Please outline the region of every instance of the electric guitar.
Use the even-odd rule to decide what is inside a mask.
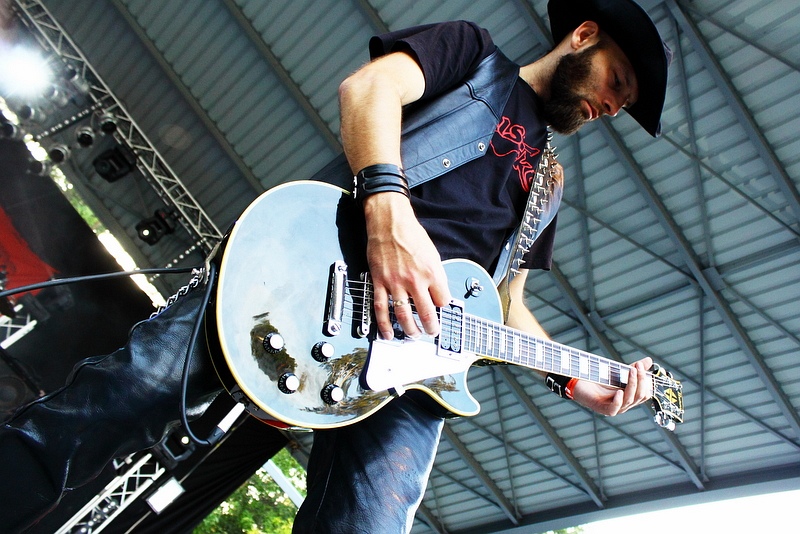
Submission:
[[[441,335],[411,340],[398,331],[394,340],[376,339],[372,316],[372,292],[364,252],[366,243],[361,210],[343,189],[319,182],[286,183],[263,194],[248,207],[229,234],[219,265],[218,287],[214,301],[214,333],[220,345],[213,362],[228,392],[255,417],[284,426],[317,429],[340,427],[366,418],[409,388],[425,391],[454,416],[476,415],[481,408],[467,388],[467,373],[471,365],[481,360],[504,362],[624,389],[630,366],[503,326],[501,300],[487,271],[467,260],[446,261],[444,266],[454,301],[439,310]],[[660,367],[651,372],[656,423],[671,429],[683,418],[682,385]]]

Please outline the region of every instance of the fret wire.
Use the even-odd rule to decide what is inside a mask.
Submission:
[[[539,338],[468,314],[464,314],[465,331],[464,336],[465,349],[483,355],[500,359],[507,362],[535,368],[548,372],[554,372],[617,387],[625,387],[628,379],[628,366],[619,362],[614,361],[549,340]]]

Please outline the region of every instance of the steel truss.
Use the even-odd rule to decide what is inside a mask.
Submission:
[[[152,454],[148,453],[136,460],[134,454],[122,460],[115,460],[115,466],[118,470],[130,464],[128,469],[116,477],[106,486],[104,490],[90,501],[58,530],[56,534],[76,533],[87,534],[100,532],[114,520],[117,516],[146,492],[158,478],[162,476],[166,471],[155,459]]]
[[[91,66],[83,54],[39,0],[14,0],[14,5],[21,20],[45,50],[54,54],[62,61],[67,71],[74,76],[72,80],[86,80],[87,95],[91,102],[90,109],[112,116],[117,126],[113,135],[118,142],[134,151],[137,156],[136,165],[165,204],[174,208],[179,216],[178,220],[208,254],[221,239],[222,234],[139,127],[130,116],[123,105]]]
[[[15,308],[16,317],[12,318],[4,316],[0,316],[0,347],[5,349],[21,338],[34,328],[37,322],[29,313],[25,312],[23,306],[18,304]]]

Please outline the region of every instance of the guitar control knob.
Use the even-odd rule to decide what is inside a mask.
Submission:
[[[320,341],[313,346],[311,352],[312,357],[317,361],[323,363],[327,361],[334,356],[335,350],[333,345],[329,343],[324,341]]]
[[[300,386],[300,381],[298,377],[293,373],[287,372],[280,377],[278,381],[278,387],[280,391],[286,394],[291,394],[298,390]]]
[[[327,404],[332,405],[336,404],[341,401],[344,397],[344,392],[341,387],[335,384],[328,384],[321,392],[321,396],[323,401]]]
[[[264,338],[263,343],[264,349],[269,353],[276,353],[280,351],[284,348],[285,343],[284,339],[280,334],[276,333],[270,333]]]

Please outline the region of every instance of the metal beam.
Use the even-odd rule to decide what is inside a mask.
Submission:
[[[680,39],[676,37],[675,42],[676,53],[673,60],[681,74],[680,79],[681,99],[687,118],[686,122],[690,147],[693,154],[699,154],[696,132],[693,117],[687,75],[683,58],[683,52]],[[699,158],[691,158],[693,178],[695,186],[703,231],[703,237],[706,250],[707,264],[712,265],[716,264],[713,245],[711,237],[712,236],[707,206],[705,200],[705,194]]]
[[[576,292],[571,286],[554,261],[551,271],[556,284],[569,303],[574,313],[586,330],[601,347],[605,355],[610,359],[618,361],[624,361],[609,339],[599,328],[597,324],[602,324],[602,319],[595,313],[589,314],[584,310],[582,302]],[[690,455],[672,432],[660,428],[661,435],[678,458],[685,472],[698,489],[703,489],[704,485],[698,474],[698,469]],[[641,409],[647,411],[649,419],[650,415],[648,407],[642,404]]]
[[[729,26],[724,24],[711,14],[703,12],[696,7],[689,4],[684,0],[679,0],[679,5],[684,9],[693,13],[721,29],[760,51],[770,57],[799,72],[800,72],[800,63],[792,58],[784,57],[775,51],[763,46],[752,38],[752,35],[749,36],[734,29]]]
[[[634,436],[622,430],[611,423],[612,418],[599,417],[596,413],[577,404],[573,404],[574,407],[582,411],[590,417],[604,428],[612,431],[618,435],[650,453],[654,456],[662,460],[667,464],[672,466],[680,470],[684,468],[677,462],[665,456],[650,446]],[[573,482],[561,475],[551,468],[531,456],[528,452],[521,449],[510,443],[504,444],[528,462],[534,464],[541,469],[579,491],[584,492],[584,488],[580,484]],[[475,422],[476,417],[466,418],[459,421],[460,425],[468,424],[474,428],[481,431],[489,438],[500,441],[500,438],[493,432]],[[499,369],[504,368],[497,366],[491,366],[490,369]],[[545,387],[543,383],[540,384]]]
[[[509,369],[501,366],[497,371],[502,375],[510,389],[521,405],[536,422],[544,435],[572,472],[576,476],[587,495],[594,501],[599,509],[605,506],[599,490],[589,474],[578,461],[541,412],[524,389],[519,383]]]
[[[797,237],[800,237],[800,231],[790,226],[790,224],[784,221],[754,199],[745,192],[738,186],[725,177],[707,163],[696,153],[685,148],[686,140],[682,139],[677,139],[673,136],[669,134],[663,134],[661,139],[669,143],[676,149],[677,153],[682,154],[690,160],[693,165],[697,165],[705,171],[709,176],[713,176],[724,184],[743,199],[761,212],[766,217],[772,220],[783,229]]]
[[[800,418],[787,395],[782,390],[779,384],[730,307],[716,287],[714,280],[721,280],[715,269],[701,266],[690,244],[686,239],[640,167],[624,144],[619,135],[605,120],[601,120],[599,126],[609,145],[615,152],[620,163],[627,168],[628,174],[635,183],[667,234],[672,240],[686,265],[712,304],[741,350],[752,366],[786,419],[796,436],[800,436]]]
[[[627,314],[639,307],[668,296],[677,292],[681,292],[694,287],[702,291],[701,287],[690,277],[685,285],[670,287],[659,293],[650,295],[647,299],[623,305],[611,312],[606,312],[600,320],[604,328],[611,332],[618,338],[642,354],[656,359],[656,355],[620,332],[606,322],[610,318],[618,314]],[[779,439],[796,448],[800,448],[800,443],[787,436],[766,424],[759,418],[752,415],[736,405],[726,397],[718,393],[712,388],[705,386],[693,378],[691,373],[687,373],[679,367],[669,369],[682,377],[683,384],[691,384],[699,389],[703,389],[715,399],[748,420],[762,428]],[[773,326],[785,334],[789,338],[800,344],[800,340],[773,319],[731,288],[726,288],[740,300],[749,306]],[[543,299],[539,295],[525,294],[537,298],[546,305],[558,309],[554,304]],[[629,435],[621,433],[629,439],[636,439]],[[776,253],[784,252],[784,248],[779,248]],[[638,445],[649,449],[643,444],[636,441]],[[608,425],[612,428],[620,432],[615,426]],[[661,456],[660,454],[650,449],[656,455]]]
[[[576,293],[567,282],[566,279],[554,265],[552,271],[557,276],[558,284],[562,291],[570,302],[576,314],[592,336],[601,346],[608,356],[617,354],[612,344],[594,325],[584,310],[581,302]],[[688,476],[698,488],[702,489],[703,485],[697,474],[697,469],[688,453],[672,433],[662,429],[662,436],[679,458]],[[540,42],[546,41],[552,43],[552,36],[547,32],[541,19],[533,10],[526,9],[527,14],[533,22],[532,27]],[[618,140],[617,149],[628,152],[628,156],[631,160],[630,152]],[[598,121],[608,129],[607,120]],[[619,360],[619,355],[613,359]],[[598,491],[593,492],[599,495]]]
[[[589,221],[589,216],[586,203],[585,176],[581,165],[575,166],[577,201],[580,208],[586,215],[581,222],[580,227],[580,234],[584,252],[584,269],[586,273],[589,305],[589,309],[596,310],[596,296],[594,288],[595,284],[594,277],[594,271],[592,267],[592,260]],[[572,136],[571,143],[577,160],[581,160],[581,154],[579,136]]]
[[[796,186],[786,171],[727,74],[703,37],[693,20],[687,16],[682,7],[674,0],[665,0],[665,4],[681,29],[691,43],[694,51],[698,55],[706,70],[712,77],[720,90],[766,166],[796,217],[800,222],[800,194]]]
[[[337,137],[320,115],[274,53],[269,45],[264,41],[262,36],[256,31],[251,22],[244,14],[234,0],[221,0],[254,46],[271,67],[280,81],[324,139],[331,149],[337,153],[342,151],[342,147]]]
[[[553,41],[549,30],[531,5],[529,1],[525,0],[515,0],[515,4],[521,13],[528,26],[533,30],[533,34],[536,38],[538,42],[549,51],[553,46]]]
[[[424,522],[435,534],[447,534],[447,531],[437,517],[424,504],[420,504],[416,513],[417,518]]]
[[[215,122],[210,119],[206,110],[202,107],[152,41],[146,34],[138,22],[121,0],[111,0],[111,4],[125,20],[127,24],[169,80],[172,86],[175,87],[217,143],[245,178],[256,194],[264,192],[264,187],[246,164],[242,158],[233,148]]]
[[[507,447],[511,449],[517,454],[521,456],[529,463],[534,465],[540,469],[546,472],[555,478],[561,480],[567,485],[575,489],[580,492],[584,492],[584,488],[580,484],[573,482],[550,467],[533,457],[527,452],[512,444],[503,442]],[[501,441],[498,435],[492,432],[475,422],[476,417],[466,418],[459,421],[460,426],[468,424],[474,428],[480,431],[489,438]],[[493,369],[501,367],[492,366]]]
[[[511,465],[511,457],[509,449],[514,447],[509,441],[506,431],[506,419],[503,417],[498,417],[498,422],[500,429],[500,434],[499,439],[502,444],[504,453],[505,467],[508,475],[510,496],[511,502],[513,502],[515,507],[515,513],[519,516],[519,510],[516,491],[515,479]],[[500,380],[496,373],[492,373],[492,388],[495,400],[497,402],[498,414],[501,410],[499,385]],[[474,418],[471,418],[470,422],[474,422]],[[482,431],[487,432],[486,429],[481,428]]]
[[[374,31],[378,34],[388,33],[390,30],[377,11],[369,2],[368,0],[353,0],[353,2],[364,17],[368,20]]]
[[[444,425],[443,435],[453,447],[462,459],[471,469],[493,496],[495,504],[497,504],[514,525],[519,525],[519,520],[513,506],[508,500],[500,489],[466,447],[461,441],[448,424]]]
[[[615,151],[667,232],[676,244],[692,274],[711,301],[786,418],[796,435],[800,436],[800,418],[785,394],[733,313],[728,304],[712,286],[706,275],[706,271],[700,267],[689,244],[685,239],[617,132],[611,127],[605,118],[597,122],[609,145]],[[673,15],[695,45],[695,50],[710,66],[709,71],[734,103],[733,108],[748,131],[786,196],[787,200],[795,209],[795,213],[800,216],[800,198],[795,187],[783,170],[737,94],[694,26],[673,0],[665,0]],[[601,337],[594,337],[605,351],[611,344]],[[686,470],[698,485],[696,469]],[[576,309],[579,318],[583,314],[582,305]],[[675,437],[665,435],[669,441],[676,442]],[[593,326],[590,332],[597,330]],[[561,279],[566,282],[562,274]]]
[[[127,111],[125,107],[91,65],[84,55],[40,0],[15,0],[15,5],[21,21],[30,29],[43,48],[55,54],[88,82],[89,90],[86,96],[91,103],[92,108],[112,114],[117,124],[117,131],[113,134],[116,141],[131,149],[136,155],[136,166],[165,204],[174,207],[179,215],[178,220],[203,249],[208,254],[224,236],[211,219]]]
[[[693,377],[693,373],[685,372],[681,367],[672,367],[670,370],[681,377],[681,381],[684,385],[690,384],[697,388],[703,394],[707,394],[741,416],[787,444],[799,450],[800,450],[800,444],[784,434],[768,425],[759,417],[752,415],[745,410],[737,406],[729,399],[725,396],[720,394],[714,389],[710,387],[702,380],[699,381]],[[605,325],[611,332],[643,355],[654,356],[648,349],[636,343],[629,338],[623,335],[611,326]],[[701,367],[704,362],[701,357]],[[702,328],[698,331],[704,332]],[[697,290],[702,291],[698,286]]]

